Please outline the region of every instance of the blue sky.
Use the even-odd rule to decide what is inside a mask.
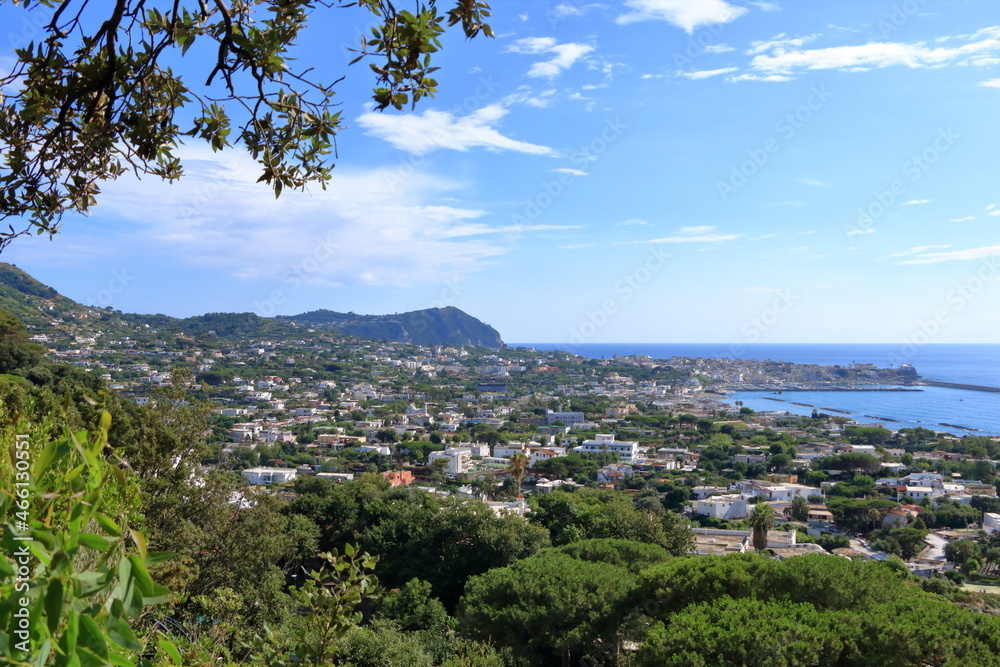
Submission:
[[[317,308],[382,314],[452,304],[496,327],[507,342],[873,342],[905,344],[995,342],[1000,323],[1000,201],[997,111],[1000,107],[1000,25],[988,0],[806,3],[690,0],[494,2],[494,40],[448,38],[437,63],[441,92],[411,113],[371,111],[366,67],[347,67],[347,49],[367,18],[355,9],[320,12],[296,55],[329,77],[349,75],[338,90],[348,127],[339,136],[339,158],[329,190],[274,196],[255,182],[259,171],[237,150],[214,154],[198,144],[183,148],[187,177],[175,185],[123,179],[107,185],[93,216],[68,218],[57,238],[19,241],[1,255],[76,300],[123,310],[184,316],[212,311],[292,314]],[[0,25],[14,27],[1,42],[0,66],[9,65],[12,43],[31,32],[19,8],[0,5]],[[196,71],[197,49],[179,67]]]

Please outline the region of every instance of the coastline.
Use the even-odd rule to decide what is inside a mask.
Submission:
[[[995,393],[930,386],[921,391],[890,392],[882,391],[824,392],[820,391],[790,392],[789,400],[778,396],[772,391],[730,392],[721,401],[732,408],[738,399],[745,406],[758,411],[785,412],[807,417],[815,410],[835,416],[843,416],[859,423],[870,424],[874,423],[895,431],[905,428],[924,428],[957,436],[1000,436],[1000,413],[997,409],[998,398]],[[808,397],[808,405],[795,400],[795,396]]]

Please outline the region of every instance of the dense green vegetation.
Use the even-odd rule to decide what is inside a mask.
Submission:
[[[495,329],[454,307],[428,309],[392,315],[360,315],[353,313],[340,313],[327,310],[313,311],[293,316],[278,317],[277,319],[296,323],[304,326],[332,328],[342,334],[374,339],[403,341],[424,345],[474,345],[484,347],[498,348],[503,346],[503,341]]]

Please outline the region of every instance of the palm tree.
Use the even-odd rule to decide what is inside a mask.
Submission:
[[[762,551],[766,549],[768,540],[768,532],[774,526],[775,520],[775,510],[771,506],[759,501],[755,506],[754,510],[749,517],[749,522],[752,532],[752,539],[755,550]]]
[[[495,476],[492,474],[488,474],[481,480],[482,484],[482,489],[488,500],[494,500],[499,486]]]
[[[522,453],[515,453],[510,456],[510,471],[511,475],[515,480],[517,484],[517,495],[521,496],[521,483],[526,473],[529,461],[528,456]]]

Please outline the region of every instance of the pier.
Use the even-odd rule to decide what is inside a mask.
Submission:
[[[921,381],[923,385],[959,389],[985,392],[1000,393],[1000,387],[994,387],[957,383],[945,382],[925,379]]]

